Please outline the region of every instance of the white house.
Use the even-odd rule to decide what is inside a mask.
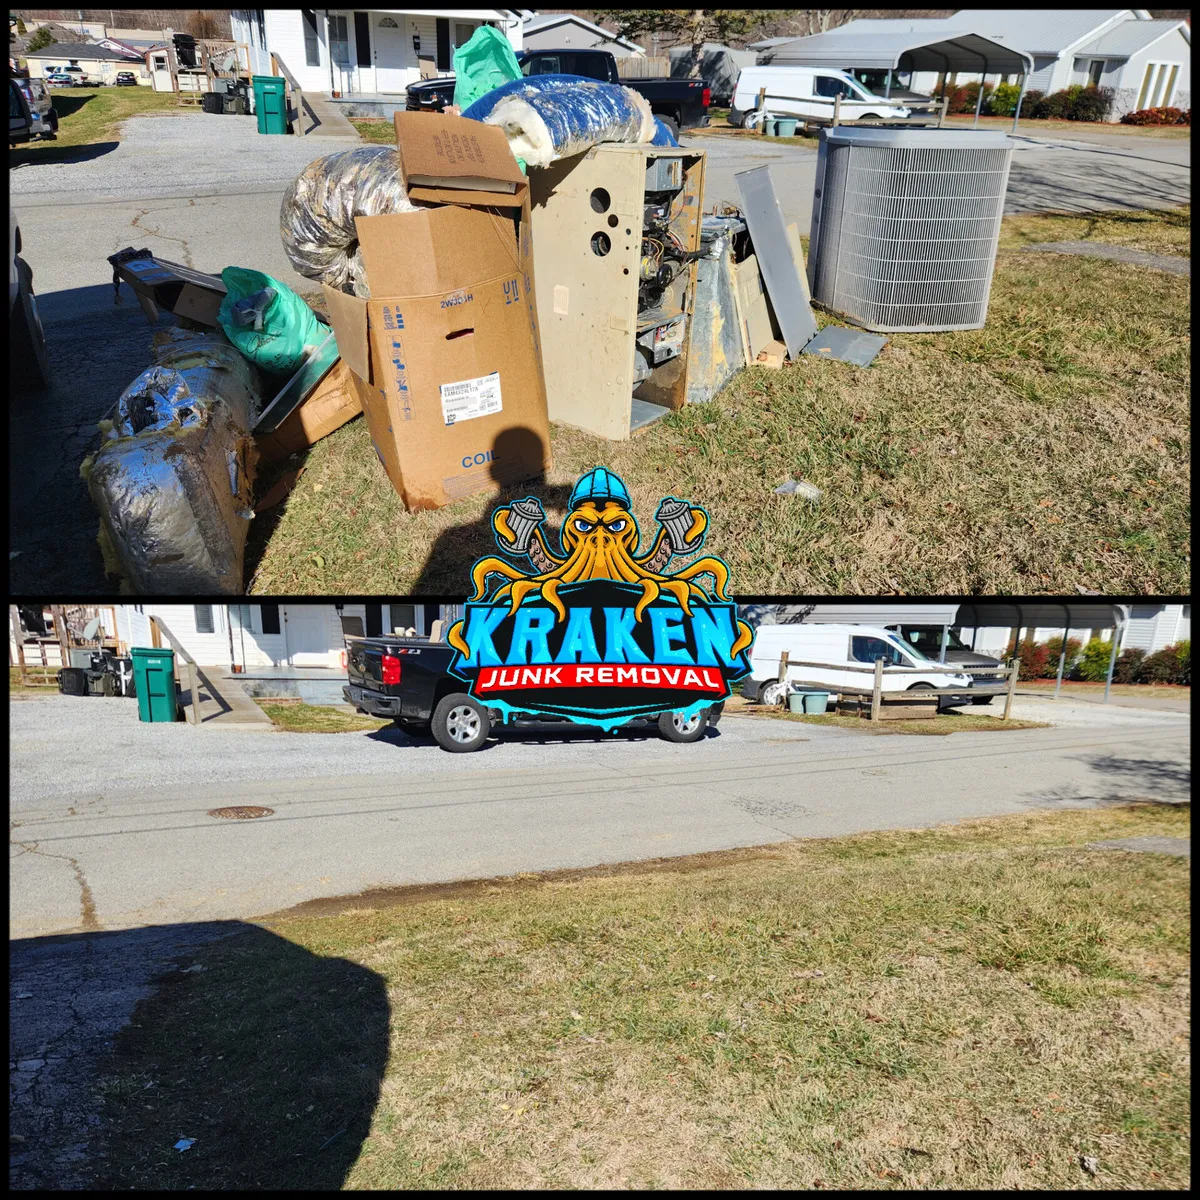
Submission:
[[[408,85],[420,79],[423,64],[438,74],[452,72],[453,51],[467,42],[482,23],[500,28],[518,53],[522,47],[523,20],[517,10],[267,10],[231,10],[232,39],[248,47],[252,74],[272,75],[271,54],[276,54],[303,90],[328,96],[336,90],[342,97],[373,95],[402,95]]]
[[[1148,10],[1019,10],[960,10],[949,18],[874,18],[853,20],[820,36],[827,38],[869,33],[898,32],[935,36],[952,32],[976,34],[1032,55],[1034,69],[1027,81],[1027,89],[1052,93],[1076,84],[1093,84],[1114,89],[1113,122],[1129,111],[1158,106],[1190,107],[1190,27],[1185,20],[1153,20]],[[908,85],[917,93],[932,94],[940,78],[935,72],[916,72]],[[767,52],[790,54],[808,39],[796,39],[783,50],[777,45]],[[978,80],[980,75],[958,72],[957,84]]]
[[[529,50],[545,50],[561,48],[607,50],[616,57],[644,56],[644,48],[630,39],[622,37],[577,15],[570,13],[531,14],[523,22],[524,49]]]

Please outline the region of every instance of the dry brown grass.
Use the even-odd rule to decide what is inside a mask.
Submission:
[[[348,712],[338,708],[289,702],[280,703],[258,700],[258,704],[269,717],[276,728],[288,732],[315,733],[339,733],[372,731],[389,726],[392,722],[353,712]]]
[[[705,550],[725,557],[740,594],[908,594],[1075,593],[1080,586],[1104,593],[1186,593],[1190,578],[1190,281],[1167,273],[1096,259],[1022,253],[1020,245],[1090,232],[1094,239],[1177,253],[1190,227],[1186,212],[1092,217],[1022,217],[1006,219],[986,329],[948,334],[894,335],[870,369],[806,357],[778,372],[755,366],[737,376],[715,402],[674,412],[627,442],[611,442],[560,426],[553,429],[554,468],[546,482],[509,489],[507,499],[539,490],[551,521],[561,518],[568,489],[582,472],[601,462],[624,477],[643,523],[668,492],[707,506],[713,521]],[[304,476],[288,501],[253,524],[251,535],[252,590],[262,594],[323,593],[462,594],[474,559],[494,549],[488,516],[497,499],[479,496],[427,513],[406,513],[377,462],[363,421],[357,419],[312,449]],[[775,494],[774,488],[794,473],[824,490],[820,504]]]
[[[266,932],[201,951],[204,967],[139,1007],[108,1086],[101,1184],[125,1187],[681,1187],[1184,1188],[1189,1177],[1189,864],[1181,858],[1091,850],[1087,843],[1120,836],[1188,836],[1187,809],[1147,806],[1028,814],[919,831],[877,833],[743,851],[737,861],[567,880],[519,880],[408,907],[276,920]],[[358,1012],[375,986],[387,989],[386,1050],[367,1048],[378,1007]],[[348,1122],[360,1133],[333,1171],[316,1148]],[[185,1156],[162,1149],[182,1132],[201,1139]],[[142,1113],[145,1080],[157,1081],[153,1115]],[[1080,1170],[1081,1154],[1100,1160],[1095,1180]],[[378,1094],[362,1072],[380,1062]]]

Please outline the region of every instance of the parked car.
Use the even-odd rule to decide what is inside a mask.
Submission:
[[[833,114],[835,97],[842,96],[839,118],[844,124],[865,120],[906,120],[911,114],[909,107],[873,94],[846,72],[829,69],[802,67],[757,66],[744,68],[739,76],[729,116],[730,124],[754,129],[766,115],[759,108],[758,94],[762,89],[766,91],[765,112],[775,117],[797,117],[805,119],[831,121]]]
[[[931,660],[941,662],[943,626],[937,625],[903,625],[887,625],[889,630],[897,634],[905,644],[913,646]],[[962,668],[1003,668],[1005,664],[1000,659],[974,651],[963,642],[954,628],[947,629],[944,662]],[[978,705],[988,705],[996,695],[1004,694],[1007,685],[1003,676],[973,676],[972,703]]]
[[[497,731],[516,728],[565,730],[581,728],[566,721],[509,715],[481,703],[466,692],[466,683],[447,672],[456,652],[449,644],[416,638],[384,637],[351,640],[348,645],[348,684],[342,688],[345,699],[359,711],[390,720],[407,734],[430,735],[449,752],[467,752],[479,749]],[[700,740],[709,726],[716,726],[724,706],[718,703],[685,721],[679,713],[663,713],[629,722],[630,727],[656,728],[668,741],[688,743]]]
[[[115,77],[114,86],[137,86],[138,81],[135,75],[132,71],[118,71]]]
[[[57,70],[47,73],[44,77],[48,86],[79,86],[76,77],[66,72]]]
[[[15,384],[32,388],[43,388],[49,383],[49,366],[44,334],[32,286],[32,270],[21,256],[21,237],[14,210],[10,208],[10,379]],[[12,133],[10,117],[10,138]]]
[[[891,693],[912,690],[963,688],[962,694],[939,697],[939,708],[952,707],[973,702],[972,677],[944,669],[888,628],[849,624],[783,624],[758,627],[751,654],[751,672],[743,686],[742,696],[769,704],[780,703],[795,685],[824,685],[836,692],[840,687],[871,690],[873,683],[872,674],[854,668],[873,667],[877,659],[883,658],[885,665],[921,669],[924,674],[883,674],[882,691]],[[787,681],[777,681],[782,652],[787,651],[791,663],[817,663],[821,666],[789,666]]]
[[[48,81],[63,82],[64,75],[67,86],[90,86],[89,77],[83,69],[77,66],[67,66],[51,68],[52,74],[47,75]]]
[[[602,50],[577,50],[564,48],[530,51],[516,57],[525,76],[541,74],[571,74],[627,86],[640,93],[649,101],[651,109],[675,134],[684,129],[707,125],[711,91],[701,79],[620,79],[613,54]],[[453,76],[411,84],[406,93],[406,110],[411,111],[440,111],[452,102],[454,87]]]
[[[41,79],[22,78],[16,81],[29,106],[32,117],[32,134],[47,140],[53,140],[56,135],[58,126],[58,116],[53,107],[45,81]]]

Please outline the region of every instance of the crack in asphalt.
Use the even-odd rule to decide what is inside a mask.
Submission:
[[[11,838],[12,831],[19,826],[21,822],[12,822],[10,826],[10,845],[19,847],[22,852],[65,861],[70,865],[80,890],[80,929],[85,932],[101,931],[103,927],[99,922],[93,894],[89,883],[76,857],[64,854],[57,854],[40,849],[37,841],[25,842]]]

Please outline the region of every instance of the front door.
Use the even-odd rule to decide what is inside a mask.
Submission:
[[[292,667],[325,667],[330,665],[329,650],[329,634],[324,606],[319,604],[283,605],[288,659]]]
[[[403,17],[384,15],[378,18],[374,31],[374,56],[376,87],[380,93],[403,93],[408,83],[408,68],[411,52],[411,40],[405,31]]]

